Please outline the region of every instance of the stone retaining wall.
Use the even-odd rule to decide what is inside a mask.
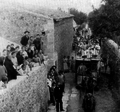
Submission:
[[[108,59],[108,63],[111,69],[110,68],[111,72],[111,76],[108,77],[112,79],[115,84],[116,81],[116,85],[117,87],[117,83],[116,77],[119,77],[117,79],[119,79],[120,77],[117,75],[120,73],[119,69],[120,67],[120,63],[119,65],[120,61],[120,53],[118,47],[118,46],[114,41],[110,40],[104,40],[102,43],[102,47],[101,45],[102,51],[102,55],[104,59],[105,57],[107,61]]]
[[[46,112],[47,106],[48,97],[46,77],[47,77],[47,65],[43,65],[39,67],[35,67],[28,76],[20,76],[16,79],[18,80],[13,80],[8,83],[8,87],[6,89],[0,90],[0,112]]]
[[[102,54],[104,58],[108,59],[108,63],[110,67],[110,72],[112,73],[108,76],[109,82],[110,86],[111,85],[110,89],[112,93],[112,95],[118,107],[116,108],[119,108],[120,106],[119,107],[120,103],[120,49],[119,51],[118,46],[114,41],[110,40],[104,40],[102,43]]]

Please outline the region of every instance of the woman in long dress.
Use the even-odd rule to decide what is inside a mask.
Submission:
[[[65,56],[64,55],[63,62],[63,69],[65,73],[68,69],[67,61],[67,57]]]

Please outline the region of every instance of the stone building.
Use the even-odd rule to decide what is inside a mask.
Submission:
[[[9,5],[5,5],[4,4],[0,5],[0,36],[6,38],[19,44],[21,38],[24,32],[24,31],[28,30],[33,36],[38,33],[39,33],[40,35],[41,31],[45,31],[46,35],[43,39],[44,43],[44,53],[49,56],[50,60],[49,59],[49,64],[50,66],[56,63],[58,65],[58,69],[62,69],[62,59],[64,55],[68,56],[71,52],[72,41],[73,37],[73,15],[71,15],[67,13],[61,11],[57,11],[45,9],[37,7],[24,6],[24,7],[17,4],[15,5],[12,4],[12,7],[9,3]]]

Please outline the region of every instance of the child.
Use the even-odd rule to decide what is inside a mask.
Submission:
[[[28,57],[28,55],[26,51],[25,52],[25,47],[22,47],[22,54],[24,58]]]
[[[32,59],[28,58],[27,60],[28,64],[29,67],[32,72],[33,63],[32,65]]]
[[[39,51],[36,49],[35,48],[35,52],[34,56],[37,55],[38,55]]]
[[[40,59],[36,53],[35,56],[33,59],[33,60],[35,63],[39,63],[40,61]]]
[[[30,71],[30,69],[28,65],[28,62],[25,60],[23,65],[22,65],[20,70],[19,71],[20,75],[28,75],[28,74]]]

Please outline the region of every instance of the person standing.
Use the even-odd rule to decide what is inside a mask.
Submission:
[[[71,59],[70,61],[70,56],[67,56],[67,60],[68,72],[70,71],[70,65]]]
[[[24,46],[26,46],[27,45],[29,40],[29,36],[30,32],[29,31],[25,31],[24,34],[24,35],[21,39],[20,43]]]
[[[65,84],[65,76],[63,71],[59,71],[58,77],[58,81],[60,84],[62,91],[63,92],[64,92]]]
[[[87,75],[86,74],[87,68],[82,62],[81,65],[78,66],[77,72],[78,76],[77,83],[83,84],[82,83],[83,76]]]
[[[65,73],[68,69],[67,61],[67,57],[65,55],[63,58],[63,70]]]
[[[41,39],[40,35],[38,34],[37,33],[35,40],[34,39],[33,43],[38,51],[40,51],[42,46]]]
[[[74,72],[75,72],[75,61],[73,56],[71,59],[71,71]]]
[[[62,98],[63,96],[63,91],[60,85],[61,85],[58,81],[58,85],[57,83],[56,86],[54,90],[54,94],[56,103],[56,112],[59,112],[59,110],[62,111],[64,111],[63,106]]]

